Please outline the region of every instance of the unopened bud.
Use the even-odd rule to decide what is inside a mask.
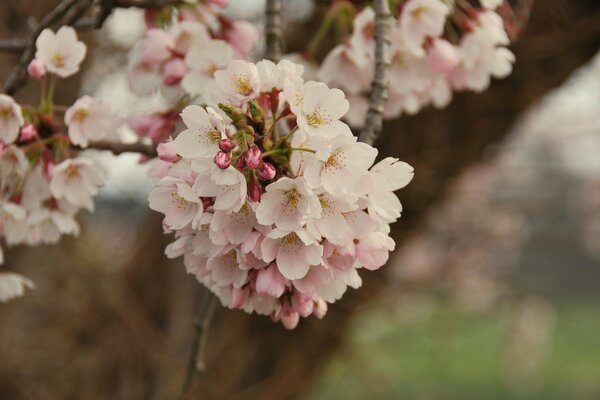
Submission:
[[[223,139],[219,142],[219,146],[220,150],[227,153],[233,150],[236,146],[236,145],[232,140],[228,139]]]
[[[38,132],[36,128],[33,124],[26,124],[21,130],[20,137],[20,141],[23,142],[28,141],[35,138],[38,134]]]
[[[231,157],[230,153],[227,153],[220,151],[215,155],[214,162],[219,168],[223,169],[227,169],[231,164]]]
[[[258,170],[258,174],[262,180],[270,180],[274,178],[276,174],[276,170],[274,166],[270,163],[264,162],[260,168]]]
[[[247,126],[246,115],[237,108],[227,104],[219,103],[218,106],[233,122],[234,125],[239,129],[245,128]]]
[[[30,77],[31,77],[38,80],[44,77],[46,73],[46,68],[42,60],[37,59],[33,59],[29,64],[27,68],[27,71]]]
[[[183,77],[186,71],[186,67],[183,61],[179,58],[175,58],[166,63],[163,70],[163,83],[166,85],[175,85],[179,83]]]
[[[248,189],[247,187],[248,197],[254,202],[259,202],[261,198],[261,187],[259,183],[254,181],[252,181],[248,183]]]
[[[157,147],[157,151],[159,159],[168,162],[174,162],[178,161],[181,157],[177,153],[175,149],[174,145],[172,141],[167,141],[169,142],[159,143]]]
[[[264,121],[264,113],[262,109],[254,100],[250,100],[248,103],[248,107],[254,123],[258,125],[262,124]]]
[[[241,171],[245,170],[247,166],[244,157],[242,156],[243,157],[239,157],[236,162],[236,168]]]
[[[246,163],[249,168],[253,169],[259,166],[261,162],[261,152],[257,145],[253,145],[245,152],[244,157]]]
[[[318,318],[321,319],[325,316],[326,313],[328,308],[327,304],[324,300],[320,298],[315,303],[315,305],[313,309],[313,315]]]

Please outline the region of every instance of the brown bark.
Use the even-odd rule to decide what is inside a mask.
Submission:
[[[160,226],[157,216],[143,224],[122,210],[119,214],[100,212],[89,219],[80,240],[65,240],[61,246],[9,253],[10,267],[36,280],[39,288],[24,299],[0,307],[0,359],[0,397],[15,399],[61,399],[65,398],[116,399],[176,398],[183,382],[194,330],[193,318],[199,287],[184,271],[180,261],[166,261],[162,255],[165,239],[159,236]],[[400,195],[405,209],[403,217],[394,227],[397,243],[407,238],[433,204],[441,198],[454,177],[479,158],[505,135],[520,113],[550,90],[563,82],[572,71],[589,60],[600,47],[600,4],[594,0],[541,0],[536,3],[529,27],[514,49],[517,56],[515,71],[507,80],[495,82],[486,93],[458,95],[446,110],[427,109],[415,116],[384,125],[384,136],[379,144],[382,156],[395,156],[412,164],[416,171],[415,180]],[[297,330],[290,332],[264,318],[219,308],[208,338],[207,371],[196,377],[189,399],[289,399],[302,397],[330,357],[343,346],[348,327],[354,316],[376,298],[386,284],[385,267],[377,273],[363,273],[363,289],[348,292],[344,299],[332,306],[323,321],[309,319],[301,322]],[[17,7],[1,3],[0,16],[6,21],[15,16],[4,13]]]

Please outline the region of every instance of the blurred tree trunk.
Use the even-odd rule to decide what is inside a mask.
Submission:
[[[166,261],[162,255],[165,239],[160,234],[160,224],[156,215],[141,224],[124,212],[117,216],[94,215],[86,225],[81,240],[68,239],[60,246],[10,253],[11,267],[35,279],[39,288],[25,299],[0,307],[0,353],[4,361],[0,365],[0,397],[15,399],[111,398],[116,399],[177,398],[183,380],[193,333],[193,315],[200,287],[185,273],[180,261]],[[394,227],[398,244],[407,238],[433,204],[441,199],[455,176],[481,158],[482,154],[503,138],[521,113],[550,90],[561,84],[575,69],[588,61],[600,47],[600,3],[595,0],[537,0],[527,31],[514,48],[518,62],[510,78],[496,82],[485,93],[457,95],[449,107],[443,110],[428,109],[385,125],[385,136],[379,144],[382,156],[395,156],[412,164],[416,170],[415,181],[399,194],[405,209],[403,217]],[[207,370],[196,377],[189,399],[289,399],[302,397],[331,356],[341,348],[353,317],[378,296],[386,282],[386,267],[377,272],[362,274],[364,285],[359,291],[350,290],[342,300],[331,307],[327,316],[321,321],[310,318],[301,322],[297,330],[290,332],[264,318],[219,308],[209,336],[206,358]],[[33,14],[39,19],[56,0],[0,1],[0,34],[4,37],[26,34],[25,17]],[[122,223],[118,235],[101,223],[103,217]],[[0,75],[4,78],[14,57],[3,55],[1,59]],[[111,239],[114,247],[98,249],[99,237]],[[19,97],[28,99],[36,90],[31,84]],[[77,82],[73,80],[70,91],[76,92]]]

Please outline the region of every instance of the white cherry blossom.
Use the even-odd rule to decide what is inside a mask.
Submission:
[[[93,197],[98,193],[98,187],[104,185],[107,178],[107,174],[103,166],[93,159],[84,157],[77,157],[79,158],[68,159],[55,166],[52,173],[52,177],[50,181],[50,190],[53,196],[58,199],[64,198],[70,203],[74,205],[83,207],[92,212],[94,208]]]
[[[24,296],[26,288],[30,289],[34,289],[35,287],[34,283],[29,279],[19,274],[8,272],[0,272],[0,302],[4,303],[17,298]]]
[[[16,103],[12,97],[4,94],[0,94],[0,142],[4,142],[5,144],[9,144],[13,142],[18,138],[21,126],[24,124],[21,107]]]
[[[68,132],[69,138],[72,143],[83,147],[87,147],[90,141],[103,140],[118,141],[118,129],[123,124],[124,120],[112,112],[107,104],[101,100],[85,95],[78,99],[65,113],[65,122],[68,127]]]
[[[83,42],[78,40],[77,33],[72,27],[66,26],[62,26],[56,33],[47,27],[41,32],[36,41],[36,51],[35,58],[43,62],[48,72],[55,74],[62,78],[66,78],[78,72],[81,64],[86,54],[86,46]]]
[[[220,140],[226,137],[227,127],[222,117],[213,109],[209,107],[206,110],[200,106],[196,105],[190,105],[185,108],[180,115],[187,128],[176,137],[173,143],[176,151],[181,157],[191,159],[209,155],[213,156],[220,149],[218,147]]]

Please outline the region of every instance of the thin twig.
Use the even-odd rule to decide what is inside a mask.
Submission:
[[[206,366],[204,361],[204,357],[209,329],[214,315],[217,302],[216,296],[207,291],[204,295],[194,321],[196,331],[187,371],[186,377],[183,388],[183,395],[189,391],[194,376],[196,372],[203,372]]]
[[[14,52],[20,54],[25,48],[27,44],[27,41],[23,39],[19,39],[15,38],[16,39],[8,39],[0,40],[0,51]]]
[[[100,141],[95,142],[91,142],[87,148],[89,149],[104,150],[111,151],[113,154],[118,155],[125,153],[138,153],[152,158],[157,157],[157,153],[156,148],[152,145],[145,144],[140,142],[134,143],[106,142]]]
[[[371,86],[371,90],[369,107],[365,121],[359,137],[360,141],[372,145],[376,140],[382,128],[384,106],[388,96],[388,92],[390,61],[390,47],[391,15],[388,0],[374,0],[374,6],[376,14],[375,19],[375,74]]]
[[[282,49],[283,45],[281,16],[282,8],[282,0],[267,0],[266,7],[265,35],[266,45],[265,58],[277,63],[282,55]]]

